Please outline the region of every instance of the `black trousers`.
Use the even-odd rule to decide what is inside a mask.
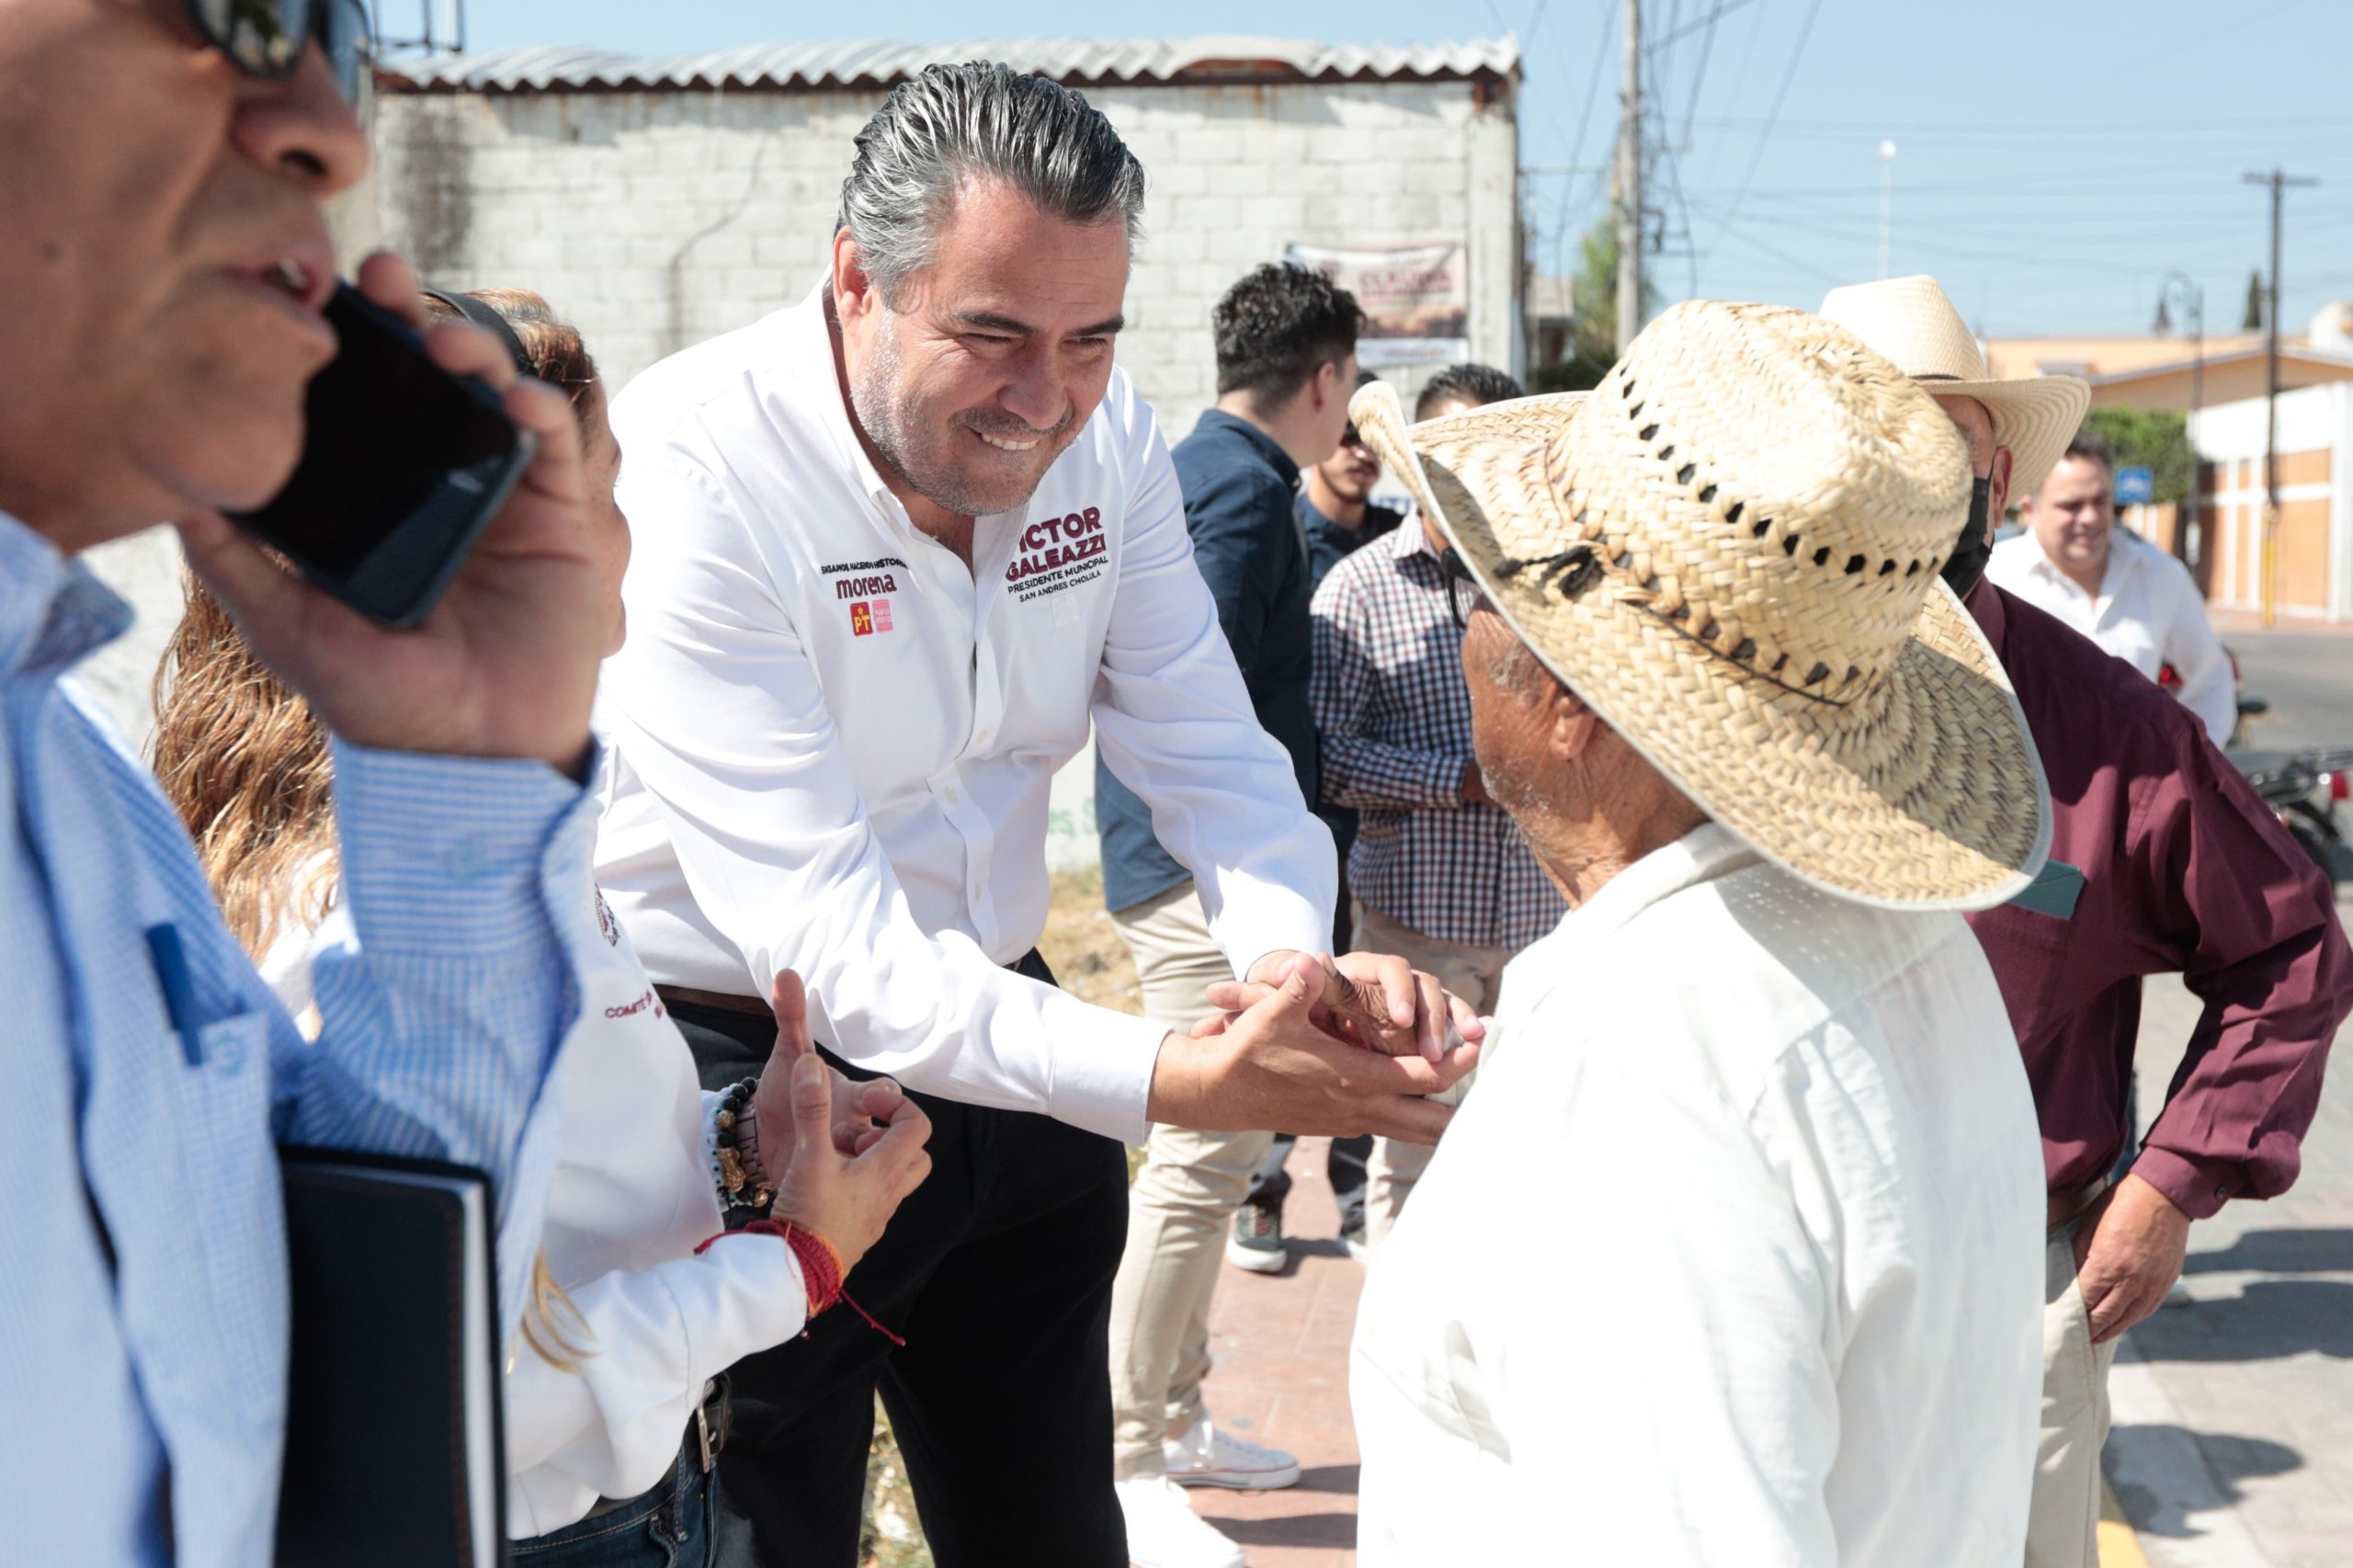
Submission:
[[[740,1362],[732,1373],[733,1427],[718,1466],[722,1488],[721,1568],[852,1568],[858,1562],[865,1477],[878,1391],[897,1435],[927,1540],[939,1568],[1126,1568],[1124,1525],[1112,1488],[1107,1312],[1127,1221],[1126,1163],[1120,1143],[1035,1114],[983,1108],[915,1094],[932,1121],[932,1171],[845,1282],[856,1301],[908,1343],[897,1348],[845,1304],[817,1318],[804,1336]],[[703,1085],[716,1088],[761,1070],[774,1044],[773,1023],[722,1009],[672,1003],[671,1013],[695,1053]],[[852,1077],[873,1075],[825,1053]],[[1051,981],[1040,962],[1022,971]]]

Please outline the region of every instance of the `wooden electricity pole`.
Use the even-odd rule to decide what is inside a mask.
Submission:
[[[2267,382],[2266,501],[2260,540],[2262,625],[2269,629],[2276,619],[2277,536],[2280,515],[2277,416],[2280,381],[2279,350],[2281,288],[2280,278],[2283,192],[2285,187],[2317,186],[2318,179],[2308,176],[2288,176],[2277,166],[2268,174],[2249,173],[2243,176],[2245,183],[2268,186],[2270,193],[2270,265],[2267,316]]]
[[[1643,218],[1641,148],[1641,0],[1625,0],[1624,82],[1616,174],[1617,301],[1617,353],[1623,354],[1642,327]]]

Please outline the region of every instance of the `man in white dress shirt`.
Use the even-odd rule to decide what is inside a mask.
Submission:
[[[1288,756],[1260,728],[1191,552],[1174,471],[1151,412],[1113,363],[1143,172],[1100,113],[1057,84],[982,63],[930,69],[896,90],[858,137],[828,273],[801,304],[654,367],[614,406],[636,553],[626,585],[631,639],[607,669],[604,720],[620,756],[599,847],[600,881],[713,1083],[756,1069],[774,1033],[762,997],[781,968],[808,979],[816,1036],[851,1070],[898,1075],[934,1119],[934,1171],[848,1284],[900,1347],[851,1314],[742,1368],[722,1483],[755,1540],[734,1562],[848,1566],[855,1557],[874,1392],[890,1405],[938,1562],[1123,1565],[1129,1560],[1113,1492],[1105,1314],[1127,1215],[1122,1140],[1142,1142],[1148,1123],[1436,1136],[1450,1113],[1416,1096],[1457,1081],[1476,1051],[1444,1052],[1446,1015],[1435,984],[1395,960],[1339,960],[1380,991],[1392,1056],[1295,1029],[1279,1039],[1188,1038],[1063,995],[1033,951],[1048,908],[1043,842],[1051,776],[1087,739],[1152,809],[1155,835],[1192,872],[1213,934],[1242,978],[1278,982],[1329,938],[1336,873],[1330,835],[1306,810]]]
[[[2024,531],[1995,546],[1986,572],[1988,579],[2061,620],[2154,680],[2170,667],[2175,697],[2197,715],[2215,746],[2227,744],[2237,722],[2236,691],[2229,657],[2211,626],[2202,597],[2186,565],[2131,530],[2115,527],[2113,455],[2101,438],[2088,430],[2079,432],[2037,491],[2019,505]]]
[[[1506,967],[1490,1060],[1371,1273],[1354,1342],[1351,1394],[1362,1453],[1359,1562],[1367,1566],[1562,1562],[1750,1568],[2020,1561],[2040,1389],[2041,1176],[2034,1111],[1993,973],[1958,911],[2018,892],[2045,856],[2049,805],[2016,701],[1982,633],[1937,577],[1972,500],[1966,449],[1934,402],[1843,329],[1784,307],[1688,302],[1659,318],[1590,395],[1521,400],[1408,428],[1385,388],[1358,393],[1356,422],[1451,544],[1441,558],[1469,604],[1462,655],[1483,774],[1572,908],[1559,927]],[[1585,1194],[1532,1245],[1514,1198],[1540,1184]]]

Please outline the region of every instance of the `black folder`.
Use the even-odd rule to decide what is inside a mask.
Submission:
[[[471,1167],[325,1149],[281,1148],[290,1264],[291,1322],[287,1430],[275,1557],[277,1568],[497,1568],[507,1562],[494,1259],[494,1208],[489,1176]]]

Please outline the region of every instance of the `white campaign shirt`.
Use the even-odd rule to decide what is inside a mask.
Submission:
[[[2222,746],[2237,723],[2237,697],[2228,655],[2212,629],[2194,579],[2185,565],[2131,530],[2118,525],[2111,530],[2109,558],[2098,596],[2088,594],[2048,559],[2030,528],[1995,545],[1985,576],[2010,593],[2052,615],[2153,680],[2170,663],[2182,681],[2176,697],[2199,717],[2213,744]]]
[[[1493,1052],[1370,1277],[1355,1335],[1350,1388],[1361,1453],[1358,1561],[1367,1567],[1564,1562],[1751,1568],[2017,1563],[2022,1555],[2039,1424],[2044,1202],[2040,1140],[2029,1087],[1993,973],[1960,915],[1876,911],[1813,891],[1711,824],[1631,866],[1506,968]],[[1537,1188],[1567,1196],[1545,1227],[1530,1230],[1521,1199]]]
[[[805,1327],[807,1290],[798,1264],[784,1243],[757,1233],[729,1237],[695,1255],[724,1224],[710,1165],[709,1099],[699,1088],[692,1057],[618,923],[601,902],[576,912],[582,926],[596,933],[581,944],[585,1007],[548,1091],[561,1097],[562,1130],[540,1244],[550,1272],[578,1314],[555,1302],[546,1316],[524,1309],[543,1344],[550,1327],[580,1352],[570,1368],[553,1365],[518,1335],[503,1388],[509,1538],[522,1540],[577,1523],[601,1497],[631,1498],[657,1483],[675,1460],[708,1381],[746,1356],[782,1344]],[[307,966],[278,962],[277,987],[290,1007],[310,993]],[[272,945],[276,961],[299,934]]]
[[[1049,905],[1043,850],[1051,776],[1094,733],[1111,768],[1151,805],[1161,841],[1194,871],[1216,938],[1239,972],[1269,950],[1324,947],[1337,879],[1330,835],[1304,807],[1287,754],[1261,730],[1192,557],[1175,473],[1151,411],[1116,369],[1103,403],[1022,510],[976,519],[972,568],[914,527],[858,445],[837,383],[821,288],[802,303],[657,364],[617,398],[612,419],[625,454],[619,496],[633,528],[626,647],[607,665],[599,724],[620,756],[599,840],[599,879],[661,983],[762,996],[781,967],[808,982],[815,1033],[847,1057],[948,1099],[1037,1112],[1136,1142],[1161,1030],[1003,971],[1038,941]]]

